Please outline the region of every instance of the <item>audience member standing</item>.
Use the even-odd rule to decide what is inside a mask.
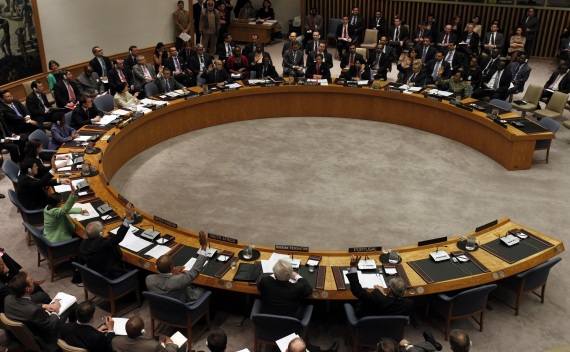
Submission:
[[[192,26],[192,19],[188,10],[184,10],[184,1],[180,0],[177,3],[178,8],[173,14],[174,29],[174,33],[176,42],[176,47],[178,51],[183,47],[184,41],[179,37],[181,33],[185,33],[190,35]]]
[[[216,47],[217,41],[217,37],[219,33],[220,25],[220,18],[217,10],[214,9],[214,0],[208,0],[206,8],[202,10],[200,18],[200,22],[199,26],[202,37],[202,43],[207,51],[210,55],[214,55]]]
[[[526,37],[526,42],[524,48],[524,50],[528,58],[532,55],[533,44],[536,36],[539,30],[540,22],[536,15],[536,10],[533,8],[529,8],[527,12],[527,16],[523,19],[519,25],[523,28],[523,33]]]

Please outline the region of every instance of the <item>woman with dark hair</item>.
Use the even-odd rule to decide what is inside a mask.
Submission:
[[[25,147],[25,156],[24,161],[32,160],[36,164],[38,169],[35,175],[36,178],[41,178],[50,170],[50,166],[45,166],[40,156],[43,150],[42,143],[38,140],[33,139],[28,141]],[[56,169],[65,166],[66,161],[56,164]],[[43,156],[45,157],[45,152]]]
[[[70,182],[71,192],[65,204],[61,204],[62,197],[57,193],[48,199],[48,204],[44,209],[44,225],[43,236],[48,240],[53,243],[59,242],[71,239],[75,230],[75,225],[71,219],[66,214],[76,214],[89,215],[88,211],[81,208],[72,208],[78,199],[78,195],[73,183]]]
[[[452,28],[451,32],[455,34],[457,39],[458,38],[460,37],[462,32],[461,17],[459,16],[454,16],[453,20],[451,22]]]
[[[59,63],[54,60],[50,60],[48,64],[49,70],[50,68],[50,72],[47,76],[47,79],[50,91],[53,91],[53,88],[57,82],[61,80],[61,74],[59,68],[60,67]]]
[[[481,24],[481,20],[479,15],[475,15],[477,16],[474,16],[471,22],[471,25],[472,23],[474,27],[473,31],[479,35],[480,37],[481,35],[482,28]],[[467,25],[470,23],[467,23],[465,28],[464,31],[467,31]]]
[[[408,53],[402,53],[398,61],[397,68],[399,72],[397,78],[397,82],[399,82],[403,79],[406,70],[414,65],[422,65],[421,58],[416,48],[411,48]]]
[[[155,72],[158,72],[160,66],[163,66],[163,63],[168,57],[167,49],[162,42],[158,42],[156,46],[153,54],[154,66]]]
[[[79,137],[79,135],[75,129],[67,125],[65,115],[63,112],[56,112],[53,116],[54,123],[51,128],[51,135],[52,135],[49,146],[49,149],[58,149],[61,145],[74,139]]]
[[[520,53],[524,51],[525,46],[526,42],[526,39],[523,33],[523,28],[520,26],[516,26],[515,33],[511,36],[510,41],[510,45],[508,49],[508,53],[510,54],[511,58],[510,62],[515,61]]]
[[[268,0],[264,0],[262,8],[259,9],[257,13],[257,17],[263,20],[274,20],[274,16],[275,17],[271,2]]]
[[[115,108],[126,108],[134,104],[138,103],[138,98],[139,92],[134,93],[134,95],[130,94],[128,85],[124,82],[119,82],[116,87],[117,92],[114,97]]]
[[[482,70],[479,66],[478,60],[475,56],[469,60],[468,65],[464,68],[463,75],[463,79],[468,82],[472,86],[473,90],[479,88],[482,80]]]

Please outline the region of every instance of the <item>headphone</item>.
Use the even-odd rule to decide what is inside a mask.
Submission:
[[[28,173],[31,173],[32,172],[32,168],[28,168]]]

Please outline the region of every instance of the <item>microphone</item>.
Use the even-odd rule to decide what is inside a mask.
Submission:
[[[449,246],[445,245],[443,246],[437,246],[435,251],[430,253],[430,257],[435,261],[438,262],[443,261],[451,259],[450,258],[449,254],[445,251],[444,250],[440,250],[440,248],[446,248]]]
[[[153,229],[146,229],[141,235],[141,237],[150,241],[154,241],[160,234],[160,232],[155,230],[153,225],[151,224],[147,225],[141,225],[141,227],[146,227],[148,226],[152,228]]]

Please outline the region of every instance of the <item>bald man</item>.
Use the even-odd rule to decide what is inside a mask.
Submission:
[[[201,247],[198,251],[198,257],[192,268],[188,271],[183,272],[184,267],[180,266],[174,267],[171,256],[163,255],[157,259],[156,266],[160,274],[154,274],[147,276],[146,281],[147,289],[152,292],[166,295],[177,299],[187,303],[194,301],[200,297],[205,291],[203,288],[192,285],[193,280],[198,277],[202,270],[207,259],[206,255],[207,241],[205,232],[201,231],[199,234],[199,239]]]
[[[160,341],[156,341],[143,335],[144,322],[138,315],[129,319],[125,325],[127,336],[116,336],[112,341],[112,347],[114,352],[130,352],[134,351],[141,352],[174,352],[178,350],[178,346],[172,342],[171,338],[163,337]]]

